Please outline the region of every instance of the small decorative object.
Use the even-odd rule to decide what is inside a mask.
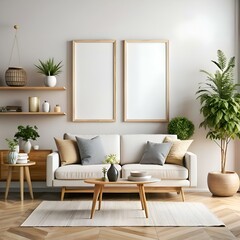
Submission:
[[[116,181],[117,181],[118,177],[119,174],[117,169],[115,168],[114,164],[118,164],[119,162],[119,160],[117,160],[116,154],[109,154],[108,156],[107,154],[105,161],[104,159],[104,163],[106,163],[111,164],[111,165],[107,172],[108,180],[113,182]]]
[[[35,150],[39,150],[39,145],[34,145],[33,148]]]
[[[203,115],[204,119],[199,126],[209,130],[206,137],[214,141],[219,148],[221,155],[220,161],[221,165],[221,172],[210,172],[208,175],[208,186],[211,193],[216,196],[232,196],[239,190],[239,176],[234,172],[226,171],[227,156],[227,152],[230,141],[236,139],[240,139],[240,133],[239,129],[240,123],[240,96],[238,90],[238,84],[235,84],[234,77],[235,57],[227,59],[224,53],[220,50],[217,51],[218,61],[210,61],[216,65],[217,69],[214,73],[210,73],[204,70],[200,71],[206,74],[206,82],[201,83],[197,93],[201,105],[200,112]],[[211,158],[211,154],[209,154],[209,158]]]
[[[61,107],[57,104],[54,108],[54,112],[61,112]]]
[[[5,73],[5,80],[7,85],[10,86],[25,86],[27,82],[27,76],[25,71],[23,68],[19,67],[9,67],[8,69]],[[15,33],[14,39],[11,52],[9,63],[9,66],[10,66],[14,49],[16,43],[17,48],[18,60],[18,65],[20,66],[20,57],[18,44],[17,31],[19,27],[18,25],[14,25]]]
[[[18,144],[18,142],[16,138],[12,139],[13,140],[6,138],[5,140],[7,141],[9,149],[10,149],[10,151],[8,155],[8,163],[12,164],[16,164],[18,156],[19,149]]]
[[[17,164],[24,164],[28,162],[28,153],[19,153],[18,156],[17,160]]]
[[[29,112],[39,112],[39,107],[40,109],[39,104],[40,106],[40,101],[39,97],[29,97]]]
[[[25,153],[29,153],[31,149],[31,142],[28,140],[35,140],[39,137],[40,137],[37,131],[39,129],[35,126],[32,126],[34,127],[28,125],[25,127],[21,125],[19,126],[18,127],[18,131],[19,132],[15,133],[14,137],[20,140],[24,141],[22,147]]]
[[[102,168],[103,175],[102,180],[105,181],[107,180],[107,175],[106,177],[107,172],[107,168],[105,167]]]
[[[185,117],[175,117],[169,122],[168,127],[168,133],[171,134],[176,134],[179,139],[184,140],[188,139],[193,135],[194,131],[195,128],[193,123]]]
[[[44,81],[45,86],[50,87],[54,87],[56,84],[57,83],[56,76],[60,74],[61,72],[62,64],[61,66],[62,61],[56,64],[54,61],[54,58],[49,58],[48,60],[44,62],[40,60],[39,59],[40,64],[39,65],[35,65],[36,68],[37,66],[38,72],[46,76],[45,83]]]
[[[45,112],[50,112],[50,105],[48,101],[44,101],[42,105],[42,111]]]

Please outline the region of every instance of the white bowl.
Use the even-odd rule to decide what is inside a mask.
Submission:
[[[147,175],[147,172],[145,171],[132,171],[130,172],[131,176],[136,177],[143,177]]]

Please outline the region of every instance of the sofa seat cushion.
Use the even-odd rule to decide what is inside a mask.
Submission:
[[[172,164],[157,165],[149,164],[127,164],[122,166],[122,178],[128,178],[128,175],[129,177],[131,171],[145,171],[150,175],[155,178],[163,179],[180,180],[184,180],[188,178],[188,169],[183,166]]]
[[[55,178],[61,180],[73,180],[91,178],[99,178],[103,177],[102,168],[105,167],[108,169],[110,166],[110,164],[87,165],[83,165],[73,164],[71,165],[67,165],[59,167],[55,172]],[[115,166],[119,172],[121,170],[121,166],[117,164]]]

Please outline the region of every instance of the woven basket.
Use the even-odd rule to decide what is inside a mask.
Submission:
[[[17,68],[9,67],[7,71],[5,73],[5,80],[7,85],[10,86],[25,86],[27,83],[27,76],[25,70],[21,68]]]

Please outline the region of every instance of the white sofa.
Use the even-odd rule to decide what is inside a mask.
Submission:
[[[141,158],[147,141],[158,143],[162,142],[167,135],[174,139],[178,139],[176,135],[157,134],[144,134],[122,135],[112,134],[114,135],[98,135],[101,139],[106,154],[116,154],[118,159],[120,159],[120,163],[117,167],[120,173],[120,178],[127,178],[132,170],[146,170],[152,177],[161,179],[161,181],[154,183],[145,185],[145,192],[173,192],[181,193],[182,199],[184,202],[184,195],[183,188],[195,187],[197,184],[197,156],[190,152],[186,152],[184,159],[184,166],[173,164],[156,165],[150,164],[139,164]],[[57,151],[48,155],[47,160],[47,178],[46,182],[48,187],[62,187],[61,198],[63,201],[65,192],[93,192],[93,185],[91,185],[84,183],[84,179],[89,178],[102,178],[102,169],[107,164],[91,165],[86,165],[74,164],[61,166],[59,155]],[[104,190],[104,192],[138,192],[136,185],[129,185],[128,187],[114,186],[109,185]],[[89,139],[97,135],[85,135],[65,134],[65,138],[75,140],[76,136]]]

